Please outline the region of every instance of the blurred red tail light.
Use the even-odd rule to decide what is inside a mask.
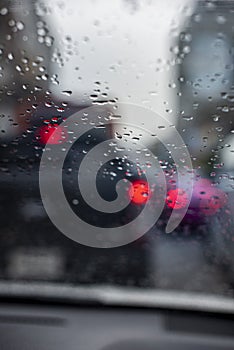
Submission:
[[[151,193],[150,188],[147,182],[142,180],[143,181],[139,180],[133,182],[129,190],[129,196],[131,200],[132,203],[139,205],[145,204],[150,197]]]
[[[41,127],[37,130],[37,138],[41,144],[45,145],[46,144],[60,144],[66,141],[66,131],[60,126],[56,124],[48,123],[50,124],[45,125]]]

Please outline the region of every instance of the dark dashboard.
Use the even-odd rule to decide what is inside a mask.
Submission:
[[[184,350],[222,350],[234,348],[234,317],[215,314],[206,314],[161,310],[155,310],[124,308],[117,309],[112,307],[65,305],[23,303],[17,302],[12,304],[2,302],[0,306],[0,348],[3,350],[7,349],[18,350],[20,345],[20,349],[25,350],[29,349],[42,350],[59,349],[106,350],[152,350],[156,349],[163,350],[167,349]]]

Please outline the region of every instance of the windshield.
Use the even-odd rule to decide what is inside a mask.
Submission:
[[[233,297],[234,293],[234,92],[234,66],[233,33],[234,1],[156,0],[92,0],[10,1],[0,0],[0,80],[0,228],[0,285],[15,283],[90,287],[117,287],[166,292]]]

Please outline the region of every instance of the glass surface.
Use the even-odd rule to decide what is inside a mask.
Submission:
[[[91,285],[124,286],[216,294],[232,297],[234,293],[234,110],[234,44],[233,37],[234,1],[144,0],[66,0],[37,1],[23,0],[0,1],[0,218],[0,280],[5,281],[18,281]],[[83,225],[73,224],[63,215],[66,211],[63,201],[56,194],[58,173],[61,175],[66,204],[73,214],[92,226],[87,234],[91,239],[89,245],[79,244],[87,239]],[[143,211],[150,202],[150,214],[144,214],[137,224],[123,233],[119,228],[134,221]],[[48,170],[46,181],[48,193],[40,188],[39,173]],[[173,212],[178,223],[171,232],[166,232],[166,226]],[[69,227],[73,240],[54,223],[60,218],[62,227]],[[149,221],[160,211],[158,207],[163,208],[160,217],[146,230]],[[191,158],[192,170],[184,157],[185,148]],[[99,150],[92,159],[87,158],[97,146]],[[114,202],[119,197],[120,210],[115,210]],[[75,114],[76,124],[66,124]],[[40,162],[43,153],[47,161],[46,166]],[[181,135],[180,148],[175,135]],[[129,243],[116,245],[129,237]],[[93,247],[98,241],[103,248]],[[124,185],[119,193],[120,182]]]

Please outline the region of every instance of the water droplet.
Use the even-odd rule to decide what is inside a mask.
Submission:
[[[189,121],[193,120],[193,116],[183,116],[182,118],[187,121]]]
[[[228,96],[228,100],[231,102],[234,102],[234,96],[233,95],[229,95],[231,96]]]
[[[222,109],[222,111],[226,113],[229,112],[229,107],[228,106],[224,106]]]
[[[190,45],[189,47],[188,45],[183,48],[183,53],[187,54],[190,53],[191,50]]]
[[[213,163],[213,168],[218,168],[218,169],[223,167],[224,165],[224,163],[215,163],[214,165]]]
[[[8,53],[8,58],[9,60],[13,60],[14,59],[14,55],[12,53]]]
[[[48,74],[44,74],[41,76],[42,80],[46,80],[44,81],[48,80],[49,77]]]
[[[13,19],[9,20],[8,24],[10,27],[14,27],[15,25],[15,21],[16,20]]]
[[[216,22],[219,24],[225,24],[226,22],[226,17],[223,15],[218,15],[216,18]]]
[[[45,44],[47,47],[51,47],[53,45],[54,39],[52,36],[46,35],[44,41],[45,39]]]
[[[21,31],[22,30],[24,29],[24,23],[20,21],[19,20],[16,24],[17,29]]]
[[[18,65],[16,65],[16,70],[20,72],[22,72],[22,68]]]
[[[49,108],[51,108],[53,104],[50,102],[45,102],[45,106]]]
[[[5,7],[3,7],[0,11],[1,16],[2,15],[6,15],[8,13],[8,9]]]
[[[218,115],[213,115],[212,117],[214,122],[218,122],[220,120],[220,116]]]
[[[62,90],[62,94],[66,95],[67,96],[71,96],[72,95],[72,91],[68,90],[64,90],[63,92]]]
[[[61,107],[60,107],[56,109],[58,110],[57,111],[61,113],[65,111],[65,109]]]

